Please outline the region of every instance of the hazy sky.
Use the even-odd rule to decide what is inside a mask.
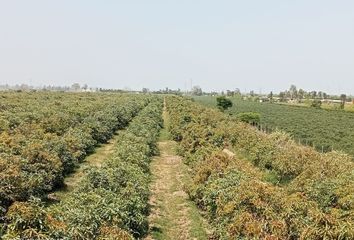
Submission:
[[[155,89],[168,87],[184,89],[186,84],[190,88],[190,81],[206,90],[218,90],[239,88],[243,91],[252,90],[266,92],[283,90],[294,84],[308,90],[322,90],[332,93],[344,92],[354,94],[354,0],[185,0],[111,0],[62,0],[58,1],[38,0],[0,0],[0,84],[25,83],[35,85],[70,85],[74,82],[107,88],[123,88],[140,89],[144,87]]]

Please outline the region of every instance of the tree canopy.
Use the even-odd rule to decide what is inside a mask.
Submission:
[[[217,107],[221,110],[223,111],[228,109],[229,108],[233,106],[232,101],[224,96],[221,96],[216,99],[217,101]]]

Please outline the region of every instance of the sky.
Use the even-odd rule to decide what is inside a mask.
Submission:
[[[264,93],[288,89],[291,84],[306,90],[319,90],[334,94],[341,93],[354,94],[354,0],[176,0],[94,0],[62,0],[58,1],[38,0],[0,0],[0,84],[61,85],[70,85],[75,82],[93,87],[112,88],[127,88],[139,90],[144,87],[155,90],[167,87],[184,90],[192,85],[198,85],[205,91],[232,89],[238,88],[245,93],[251,90]]]

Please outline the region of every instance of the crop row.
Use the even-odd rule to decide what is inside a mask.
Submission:
[[[149,183],[149,164],[151,157],[157,152],[156,143],[162,123],[161,113],[162,109],[161,99],[153,98],[150,102],[129,125],[126,130],[120,132],[117,143],[114,147],[114,152],[110,158],[105,160],[101,167],[92,167],[81,181],[79,187],[65,197],[61,201],[46,208],[39,199],[33,198],[27,202],[15,202],[9,209],[6,215],[6,220],[8,221],[7,232],[4,236],[5,239],[11,239],[16,237],[37,239],[41,238],[68,239],[130,239],[134,237],[138,238],[145,235],[148,229],[147,217],[148,213]]]
[[[261,116],[261,124],[263,128],[274,129],[278,128],[290,134],[295,139],[305,145],[313,146],[319,151],[329,152],[333,149],[347,153],[354,156],[354,133],[352,130],[354,127],[354,116],[353,112],[327,110],[297,106],[293,106],[271,103],[262,103],[250,101],[245,101],[233,98],[233,107],[227,112],[236,115],[245,112],[258,112]],[[197,101],[207,106],[216,107],[216,99],[212,97],[197,97]]]
[[[95,145],[106,142],[117,129],[124,128],[131,120],[148,102],[149,98],[134,98],[128,95],[83,95],[35,93],[22,95],[23,94],[4,93],[1,102],[2,110],[0,114],[3,120],[2,130],[0,136],[0,218],[10,204],[15,201],[25,201],[32,196],[42,198],[55,187],[62,185],[64,176],[72,170],[88,154],[93,151]]]
[[[193,181],[189,187],[189,194],[199,207],[207,212],[210,220],[215,227],[216,237],[223,239],[332,239],[354,239],[354,163],[350,157],[340,153],[332,152],[325,154],[321,154],[311,148],[298,145],[287,135],[281,132],[275,132],[271,134],[265,134],[246,124],[239,122],[216,110],[209,109],[184,98],[170,97],[167,102],[167,108],[170,118],[170,131],[175,140],[179,141],[179,151],[193,170]],[[232,149],[237,155],[231,156],[223,152],[224,148]]]

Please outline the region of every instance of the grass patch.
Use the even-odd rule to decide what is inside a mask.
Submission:
[[[170,140],[170,134],[166,128],[162,128],[164,129],[161,129],[159,137],[159,141],[166,141]]]
[[[87,156],[78,166],[74,171],[65,178],[64,182],[64,186],[58,189],[54,193],[54,195],[61,200],[65,198],[67,194],[73,191],[77,186],[85,175],[87,170],[91,167],[100,167],[105,160],[110,157],[114,150],[114,147],[118,139],[119,134],[117,132],[106,144],[102,144],[95,148],[94,152]]]

